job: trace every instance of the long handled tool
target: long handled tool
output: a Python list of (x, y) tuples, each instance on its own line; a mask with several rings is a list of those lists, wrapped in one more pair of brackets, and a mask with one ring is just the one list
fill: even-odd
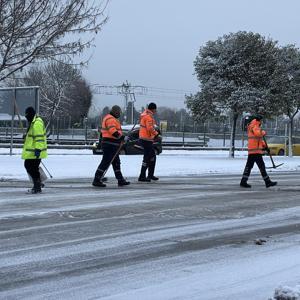
[(41, 159), (41, 163), (47, 172), (50, 177), (50, 178), (54, 178), (53, 177), (45, 165)]
[[(271, 156), (270, 150), (268, 151), (267, 152), (270, 158), (272, 163), (272, 167), (265, 167), (268, 169), (274, 168), (275, 169), (283, 165), (285, 163), (283, 163), (276, 165), (275, 165), (272, 155)], [(266, 145), (267, 149), (269, 149), (268, 146), (267, 142), (264, 136), (263, 139)]]
[(117, 150), (111, 160), (108, 166), (102, 175), (100, 180), (102, 181), (104, 177), (110, 166), (114, 160), (120, 152), (122, 148), (123, 144), (124, 146), (124, 141), (121, 141), (121, 142)]

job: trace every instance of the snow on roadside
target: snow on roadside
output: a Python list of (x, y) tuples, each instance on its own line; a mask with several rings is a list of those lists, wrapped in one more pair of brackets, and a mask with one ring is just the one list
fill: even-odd
[[(201, 150), (197, 151), (179, 150), (167, 150), (157, 157), (156, 175), (161, 176), (195, 176), (205, 174), (242, 174), (247, 158), (247, 152), (237, 151), (234, 159), (228, 157), (228, 151), (217, 151)], [(93, 177), (96, 169), (102, 157), (101, 155), (92, 155), (90, 150), (72, 150), (50, 149), (48, 158), (44, 162), (52, 174), (54, 178), (89, 178)], [(20, 155), (21, 149), (14, 149), (14, 156), (9, 156), (9, 149), (0, 149), (0, 179), (27, 179), (27, 175), (24, 168)], [(142, 159), (142, 155), (121, 155), (122, 170), (125, 177), (134, 177), (138, 176)], [(284, 165), (277, 169), (269, 169), (270, 173), (293, 171), (300, 171), (300, 157), (274, 157), (275, 163), (284, 163)], [(111, 167), (106, 175), (109, 177), (114, 177)], [(271, 166), (271, 162), (269, 158), (265, 157), (266, 166)], [(255, 165), (253, 173), (259, 172)]]
[(300, 285), (296, 285), (295, 287), (283, 286), (281, 286), (275, 289), (274, 296), (274, 297), (269, 300), (300, 300)]

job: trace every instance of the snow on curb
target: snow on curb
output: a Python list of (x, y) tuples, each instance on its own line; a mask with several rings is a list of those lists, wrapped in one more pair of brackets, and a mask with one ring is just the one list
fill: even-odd
[(280, 286), (280, 287), (275, 289), (274, 296), (275, 297), (268, 299), (271, 300), (300, 300), (300, 285), (296, 285), (294, 288), (287, 286)]

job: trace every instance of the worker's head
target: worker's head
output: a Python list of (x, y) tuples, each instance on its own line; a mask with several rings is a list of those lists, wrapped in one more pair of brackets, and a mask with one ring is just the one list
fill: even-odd
[(112, 106), (112, 107), (110, 112), (112, 116), (113, 115), (115, 118), (119, 118), (122, 112), (121, 108), (117, 105), (116, 105)]
[(156, 112), (157, 108), (156, 104), (152, 102), (150, 103), (149, 103), (147, 108), (150, 110), (154, 113)]
[(28, 121), (28, 122), (32, 122), (32, 120), (33, 120), (36, 113), (34, 108), (30, 106), (31, 107), (27, 107), (25, 111), (25, 116)]

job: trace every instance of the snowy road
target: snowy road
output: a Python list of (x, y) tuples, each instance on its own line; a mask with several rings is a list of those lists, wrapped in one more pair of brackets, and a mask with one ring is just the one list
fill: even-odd
[[(296, 284), (300, 282), (300, 205), (300, 173), (295, 172), (287, 174), (281, 173), (272, 177), (281, 184), (273, 189), (265, 189), (260, 177), (252, 175), (251, 182), (254, 186), (249, 191), (238, 187), (240, 176), (232, 175), (205, 175), (191, 178), (185, 177), (165, 177), (156, 183), (147, 184), (137, 183), (125, 188), (118, 188), (112, 179), (105, 190), (93, 188), (88, 179), (55, 180), (47, 183), (47, 187), (41, 196), (24, 195), (24, 182), (9, 180), (1, 183), (0, 198), (0, 299), (193, 299), (268, 299), (279, 284)], [(266, 244), (258, 246), (253, 241), (257, 238), (266, 239)]]

